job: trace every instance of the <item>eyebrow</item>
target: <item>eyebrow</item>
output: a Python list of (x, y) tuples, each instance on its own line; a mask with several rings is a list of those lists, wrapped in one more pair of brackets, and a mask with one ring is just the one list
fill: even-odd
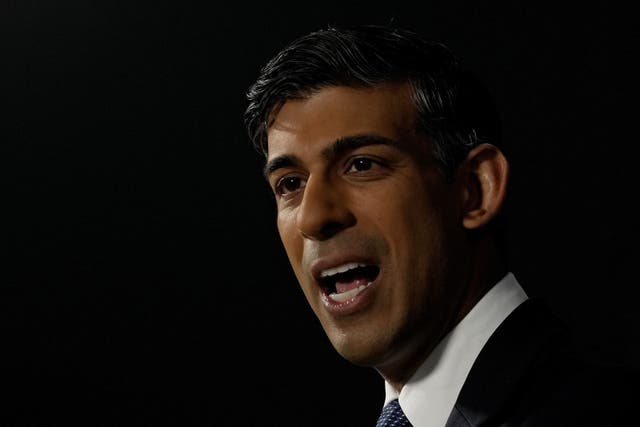
[[(395, 140), (378, 135), (366, 134), (355, 135), (339, 138), (333, 142), (330, 146), (324, 148), (321, 152), (322, 157), (328, 160), (339, 157), (345, 153), (362, 147), (376, 145), (386, 145), (398, 147), (400, 145)], [(266, 180), (275, 171), (282, 168), (300, 165), (302, 163), (297, 156), (285, 154), (274, 158), (267, 162), (263, 170), (263, 174)]]

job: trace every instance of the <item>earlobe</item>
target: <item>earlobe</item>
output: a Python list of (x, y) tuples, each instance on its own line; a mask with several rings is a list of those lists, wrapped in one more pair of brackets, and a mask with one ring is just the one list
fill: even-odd
[(496, 147), (490, 144), (482, 144), (471, 150), (461, 168), (463, 188), (463, 226), (468, 229), (476, 229), (485, 225), (498, 214), (503, 205), (506, 193), (509, 171), (509, 164), (503, 153)]

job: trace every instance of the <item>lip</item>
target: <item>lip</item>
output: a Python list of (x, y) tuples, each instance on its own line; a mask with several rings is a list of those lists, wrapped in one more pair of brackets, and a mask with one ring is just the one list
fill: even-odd
[(371, 257), (349, 254), (342, 254), (318, 259), (312, 263), (310, 271), (318, 288), (323, 306), (329, 314), (336, 316), (344, 316), (353, 314), (363, 309), (370, 304), (375, 293), (375, 289), (383, 273), (381, 268), (375, 279), (367, 284), (365, 288), (354, 296), (345, 301), (339, 302), (332, 299), (327, 294), (326, 289), (321, 284), (321, 272), (327, 269), (350, 263), (359, 263), (380, 266), (379, 262)]
[(379, 275), (374, 281), (369, 283), (363, 290), (351, 298), (343, 302), (339, 302), (332, 299), (320, 288), (321, 299), (323, 306), (329, 314), (337, 317), (350, 315), (358, 312), (366, 308), (372, 301), (375, 293), (375, 289), (380, 277)]

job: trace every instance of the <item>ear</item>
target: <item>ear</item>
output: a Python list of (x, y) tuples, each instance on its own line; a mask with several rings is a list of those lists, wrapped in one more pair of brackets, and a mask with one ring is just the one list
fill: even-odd
[(499, 213), (505, 199), (509, 172), (509, 164), (503, 153), (496, 147), (490, 144), (481, 144), (470, 151), (459, 172), (462, 173), (459, 177), (463, 187), (463, 210), (462, 215), (464, 228), (475, 229), (484, 226)]

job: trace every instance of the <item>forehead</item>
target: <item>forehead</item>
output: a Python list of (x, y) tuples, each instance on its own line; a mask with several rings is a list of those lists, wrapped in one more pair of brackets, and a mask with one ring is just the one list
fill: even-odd
[(375, 87), (359, 88), (340, 86), (332, 86), (321, 89), (309, 96), (301, 99), (294, 99), (286, 101), (277, 113), (268, 131), (268, 157), (271, 158), (301, 146), (323, 145), (348, 136), (367, 134), (380, 136), (397, 141), (406, 140), (408, 135), (414, 133), (415, 125), (415, 108), (411, 100), (409, 84), (405, 83), (385, 83)]

